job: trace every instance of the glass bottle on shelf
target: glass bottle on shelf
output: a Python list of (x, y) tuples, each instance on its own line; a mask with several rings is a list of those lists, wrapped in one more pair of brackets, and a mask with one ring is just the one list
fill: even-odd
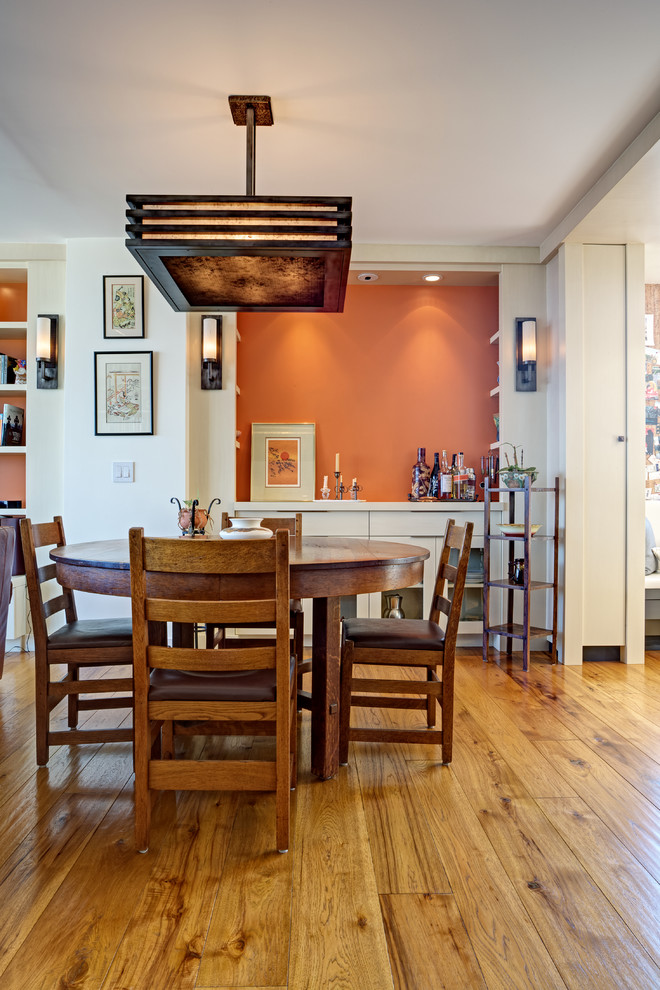
[(468, 475), (463, 462), (464, 455), (462, 451), (458, 451), (458, 462), (453, 479), (453, 498), (457, 500), (464, 500), (466, 497), (466, 492)]
[(411, 491), (414, 498), (421, 498), (427, 496), (428, 492), (430, 475), (430, 469), (425, 460), (426, 449), (421, 446), (418, 450), (417, 463), (413, 466)]
[(451, 499), (452, 477), (448, 462), (446, 450), (442, 450), (442, 455), (440, 479), (439, 494), (440, 499), (444, 501)]
[(476, 501), (476, 476), (473, 468), (469, 467), (467, 470), (466, 495), (465, 496), (468, 501)]
[(439, 452), (434, 452), (434, 464), (430, 476), (428, 493), (430, 497), (437, 498), (439, 497), (440, 466), (439, 457)]
[(450, 489), (448, 498), (452, 500), (456, 497), (455, 492), (455, 479), (458, 471), (457, 464), (457, 456), (455, 452), (452, 456), (452, 461), (450, 469)]

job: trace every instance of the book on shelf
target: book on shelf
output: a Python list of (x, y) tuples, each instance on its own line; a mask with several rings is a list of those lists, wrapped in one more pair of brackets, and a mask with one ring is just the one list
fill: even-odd
[(0, 436), (0, 446), (22, 446), (23, 440), (24, 409), (8, 404), (4, 404), (2, 416), (2, 428)]
[(0, 353), (0, 384), (14, 384), (25, 380), (25, 361), (4, 353)]

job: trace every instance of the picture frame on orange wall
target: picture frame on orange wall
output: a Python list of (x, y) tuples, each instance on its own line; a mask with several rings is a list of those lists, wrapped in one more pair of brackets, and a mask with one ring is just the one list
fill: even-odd
[(251, 501), (312, 501), (314, 497), (315, 477), (315, 423), (252, 423), (251, 469)]

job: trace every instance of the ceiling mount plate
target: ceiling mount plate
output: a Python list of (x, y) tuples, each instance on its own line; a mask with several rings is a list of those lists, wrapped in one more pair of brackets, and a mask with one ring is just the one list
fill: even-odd
[(272, 113), (271, 100), (270, 96), (232, 95), (228, 96), (233, 122), (238, 126), (247, 126), (247, 116), (246, 111), (248, 106), (252, 106), (254, 110), (254, 123), (258, 126), (269, 126), (274, 124)]

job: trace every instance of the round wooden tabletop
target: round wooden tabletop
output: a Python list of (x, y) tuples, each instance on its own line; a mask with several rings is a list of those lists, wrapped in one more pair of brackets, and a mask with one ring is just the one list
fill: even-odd
[[(424, 563), (429, 556), (429, 550), (418, 546), (357, 538), (321, 537), (304, 537), (298, 540), (292, 537), (290, 544), (290, 566), (291, 596), (297, 598), (333, 597), (392, 590), (417, 584), (422, 580)], [(77, 590), (111, 595), (130, 596), (130, 573), (128, 539), (117, 539), (67, 545), (51, 550), (50, 557), (55, 561), (58, 579), (62, 585)]]

